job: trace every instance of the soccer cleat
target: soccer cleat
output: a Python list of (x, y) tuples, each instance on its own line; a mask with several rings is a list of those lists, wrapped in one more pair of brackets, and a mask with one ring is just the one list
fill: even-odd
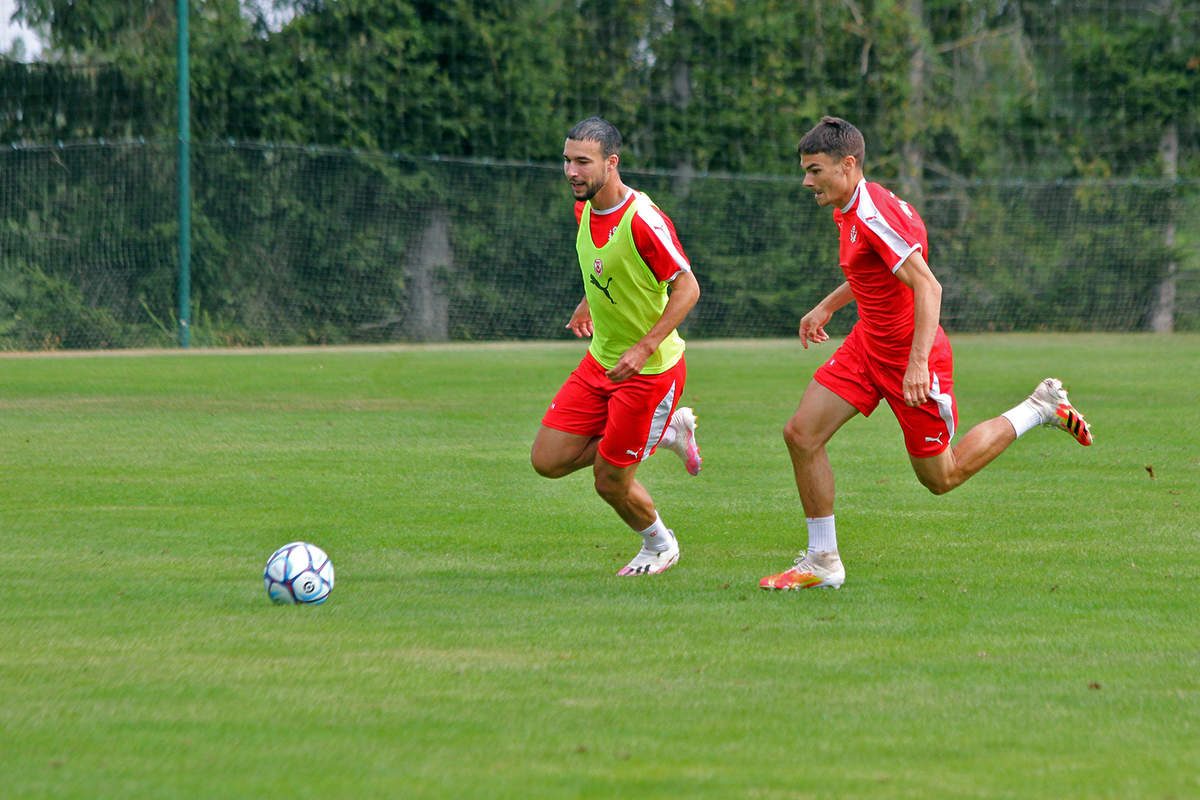
[(671, 546), (665, 551), (654, 551), (643, 547), (635, 557), (623, 568), (616, 574), (619, 576), (633, 576), (652, 575), (662, 573), (677, 563), (680, 555), (680, 549), (672, 531), (672, 539)]
[(794, 566), (781, 573), (765, 577), (760, 580), (760, 588), (783, 590), (814, 588), (840, 588), (845, 579), (845, 571), (837, 551), (806, 553), (802, 551), (800, 557), (795, 560)]
[(675, 432), (675, 436), (671, 444), (666, 447), (676, 453), (682, 460), (688, 473), (693, 476), (697, 475), (701, 470), (703, 461), (695, 435), (697, 423), (693, 409), (689, 407), (678, 407), (672, 415), (669, 425)]
[(1039, 384), (1029, 398), (1030, 402), (1040, 412), (1044, 426), (1063, 430), (1071, 434), (1081, 445), (1088, 446), (1092, 444), (1093, 440), (1089, 425), (1084, 418), (1070, 402), (1060, 380), (1055, 378), (1046, 378)]

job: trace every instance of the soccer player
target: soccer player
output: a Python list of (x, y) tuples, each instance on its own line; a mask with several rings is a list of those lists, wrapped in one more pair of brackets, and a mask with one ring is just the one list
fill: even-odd
[(692, 408), (677, 406), (686, 382), (685, 343), (676, 330), (698, 299), (701, 292), (669, 218), (644, 194), (624, 185), (618, 170), (622, 138), (615, 125), (595, 116), (576, 124), (567, 135), (563, 152), (565, 177), (574, 195), (578, 229), (576, 247), (585, 293), (566, 325), (577, 337), (592, 337), (587, 353), (552, 400), (531, 448), (531, 462), (538, 474), (554, 479), (591, 466), (595, 490), (641, 538), (642, 548), (617, 575), (636, 576), (660, 574), (678, 562), (680, 551), (674, 532), (665, 526), (649, 493), (635, 477), (638, 465), (662, 445), (680, 456), (689, 475), (698, 475), (702, 462), (695, 434), (696, 418)]
[(855, 300), (859, 319), (841, 346), (815, 373), (784, 433), (808, 527), (808, 545), (791, 568), (760, 580), (763, 589), (840, 588), (846, 576), (838, 551), (834, 515), (834, 477), (825, 446), (838, 429), (856, 414), (869, 415), (883, 398), (898, 418), (915, 475), (934, 495), (948, 492), (982, 469), (1021, 435), (1039, 425), (1061, 428), (1086, 447), (1093, 441), (1088, 424), (1070, 402), (1059, 379), (1047, 378), (1019, 405), (970, 429), (952, 448), (957, 421), (951, 346), (939, 323), (942, 288), (927, 264), (929, 251), (925, 226), (915, 209), (883, 187), (864, 178), (865, 141), (859, 129), (840, 118), (825, 117), (801, 139), (798, 149), (807, 186), (820, 206), (831, 206), (839, 232), (839, 263), (847, 279), (801, 319), (798, 332), (803, 347), (829, 339), (823, 327), (837, 310)]

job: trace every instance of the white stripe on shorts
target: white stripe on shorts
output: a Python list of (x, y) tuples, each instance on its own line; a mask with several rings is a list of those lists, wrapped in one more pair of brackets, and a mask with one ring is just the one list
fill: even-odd
[(668, 425), (676, 391), (676, 384), (672, 382), (670, 389), (656, 407), (646, 443), (642, 450), (641, 460), (645, 460), (651, 453), (651, 449), (661, 439), (667, 425)]
[(930, 398), (934, 400), (939, 410), (939, 414), (945, 423), (948, 434), (947, 442), (953, 439), (955, 432), (952, 399), (950, 395), (941, 392), (938, 376), (931, 372), (931, 387)]

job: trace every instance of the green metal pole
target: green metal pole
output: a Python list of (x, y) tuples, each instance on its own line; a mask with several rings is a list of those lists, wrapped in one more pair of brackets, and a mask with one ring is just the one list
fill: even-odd
[(178, 338), (180, 348), (188, 348), (190, 344), (190, 259), (191, 255), (190, 188), (190, 137), (189, 38), (188, 28), (189, 0), (177, 0), (178, 120), (178, 219), (179, 223), (178, 308), (179, 325)]

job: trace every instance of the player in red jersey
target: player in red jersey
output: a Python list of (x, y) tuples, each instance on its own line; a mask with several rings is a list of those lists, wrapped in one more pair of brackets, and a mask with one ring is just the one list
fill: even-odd
[(642, 539), (642, 549), (617, 575), (642, 576), (663, 573), (678, 561), (680, 550), (674, 532), (665, 526), (649, 493), (635, 477), (637, 466), (660, 446), (676, 451), (689, 474), (698, 474), (702, 462), (695, 436), (696, 418), (691, 408), (677, 406), (686, 382), (685, 343), (675, 329), (698, 300), (700, 289), (670, 221), (646, 195), (623, 184), (618, 169), (621, 135), (609, 121), (594, 117), (580, 122), (569, 132), (563, 149), (564, 173), (576, 199), (576, 251), (585, 294), (566, 325), (576, 336), (592, 338), (587, 354), (553, 398), (531, 448), (531, 465), (543, 477), (558, 478), (590, 466), (596, 491)]
[(1006, 449), (1020, 435), (1039, 425), (1061, 428), (1085, 446), (1093, 442), (1087, 422), (1071, 404), (1058, 379), (1045, 378), (1027, 399), (1003, 414), (975, 425), (952, 447), (958, 411), (953, 392), (953, 359), (950, 344), (940, 324), (941, 287), (927, 264), (929, 250), (924, 222), (912, 207), (883, 187), (863, 178), (865, 143), (859, 130), (844, 120), (827, 116), (804, 136), (798, 148), (805, 179), (820, 206), (831, 206), (839, 232), (839, 261), (846, 280), (802, 318), (798, 329), (802, 347), (828, 340), (824, 327), (834, 312), (855, 300), (860, 319), (831, 358), (816, 371), (784, 433), (808, 527), (808, 546), (790, 569), (759, 581), (764, 590), (841, 586), (846, 576), (838, 551), (834, 519), (834, 478), (825, 445), (841, 426), (857, 414), (869, 415), (883, 398), (899, 421), (917, 479), (935, 494), (943, 494), (963, 483)]

